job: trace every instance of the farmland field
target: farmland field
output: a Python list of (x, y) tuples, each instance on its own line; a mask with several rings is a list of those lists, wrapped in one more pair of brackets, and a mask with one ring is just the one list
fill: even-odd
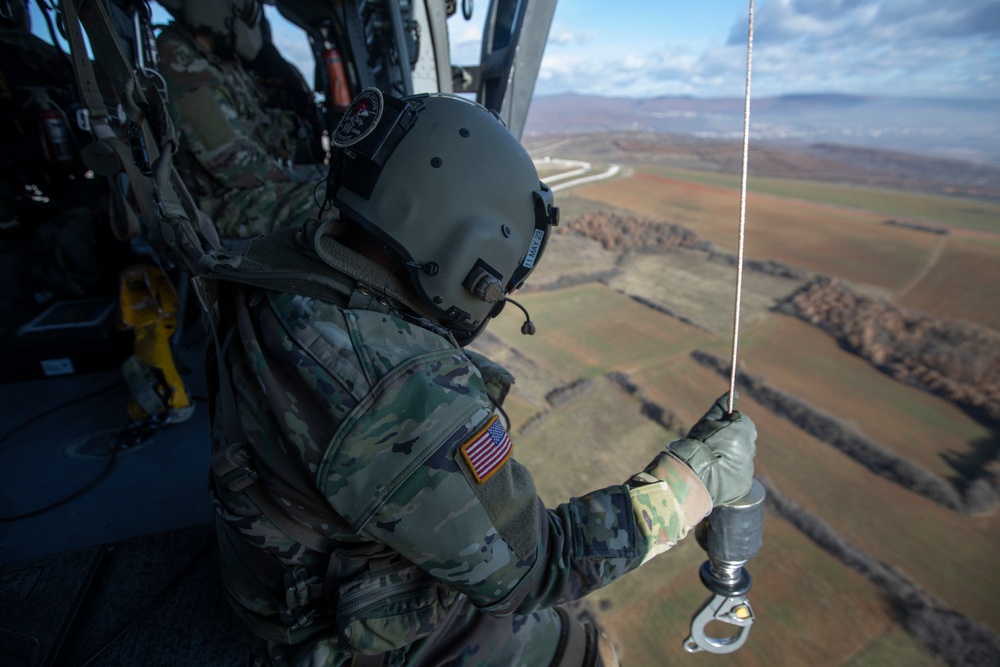
[[(933, 195), (925, 195), (851, 185), (756, 176), (751, 175), (748, 181), (748, 189), (753, 192), (865, 210), (885, 216), (919, 219), (950, 227), (964, 227), (972, 229), (1000, 233), (1000, 205), (972, 199), (963, 199)], [(736, 175), (662, 167), (647, 167), (649, 171), (671, 178), (728, 188), (740, 188), (740, 177)]]
[[(640, 296), (664, 306), (713, 333), (729, 337), (733, 325), (731, 308), (719, 307), (732, 301), (737, 269), (717, 261), (709, 262), (703, 254), (677, 251), (666, 258), (660, 255), (628, 254), (620, 263), (621, 273), (609, 281), (610, 286), (627, 294)], [(763, 321), (770, 309), (800, 286), (802, 281), (756, 273), (746, 275), (747, 286), (746, 297), (742, 303), (742, 322), (744, 326), (753, 326)]]
[(491, 331), (530, 356), (539, 366), (558, 372), (562, 369), (575, 369), (579, 378), (591, 378), (612, 370), (635, 371), (667, 355), (684, 353), (691, 349), (697, 329), (683, 325), (666, 327), (663, 315), (626, 297), (603, 285), (593, 284), (556, 291), (525, 295), (519, 299), (531, 313), (538, 331), (530, 340), (530, 349), (518, 341), (521, 322), (512, 309), (491, 326)]
[[(814, 272), (835, 275), (851, 283), (871, 285), (889, 290), (898, 290), (920, 271), (931, 256), (937, 239), (933, 235), (882, 225), (880, 216), (865, 212), (759, 194), (748, 196), (746, 251), (749, 257), (782, 261)], [(737, 243), (736, 225), (739, 211), (738, 194), (728, 189), (685, 182), (641, 172), (632, 178), (589, 185), (576, 191), (577, 195), (619, 207), (629, 207), (640, 214), (682, 224), (727, 250), (735, 251)]]
[(932, 313), (946, 318), (963, 319), (1000, 331), (1000, 246), (972, 242), (967, 240), (949, 239), (940, 257), (919, 281), (899, 299), (901, 305)]
[[(729, 385), (726, 379), (695, 362), (690, 353), (697, 348), (728, 359), (734, 270), (702, 252), (674, 250), (665, 253), (611, 252), (589, 239), (560, 233), (552, 238), (541, 267), (518, 298), (530, 312), (539, 332), (531, 338), (520, 335), (521, 313), (509, 307), (477, 346), (512, 370), (518, 379), (507, 402), (518, 459), (532, 470), (541, 496), (551, 506), (622, 480), (643, 467), (666, 442), (677, 436), (641, 414), (639, 400), (603, 376), (610, 371), (627, 372), (645, 399), (667, 410), (686, 429)], [(763, 550), (748, 566), (756, 582), (750, 596), (757, 618), (747, 645), (732, 656), (691, 658), (681, 650), (691, 616), (708, 596), (695, 573), (705, 555), (691, 539), (590, 597), (629, 665), (716, 663), (748, 665), (944, 665), (903, 628), (892, 596), (826, 552), (780, 517), (768, 512)], [(788, 498), (870, 557), (898, 570), (949, 609), (997, 631), (1000, 625), (1000, 516), (995, 512), (972, 516), (949, 510), (881, 476), (746, 397), (738, 405), (759, 425), (757, 472)], [(919, 195), (881, 193), (888, 213), (838, 207), (830, 186), (788, 181), (748, 201), (747, 255), (845, 279), (861, 290), (940, 317), (962, 318), (990, 327), (1000, 326), (1000, 246), (974, 235), (941, 236), (882, 224), (886, 215), (931, 205)], [(752, 272), (746, 274), (740, 359), (748, 372), (855, 428), (890, 451), (949, 481), (1000, 446), (999, 433), (946, 401), (895, 380), (844, 349), (820, 329), (770, 309), (801, 282)], [(565, 217), (603, 209), (680, 224), (726, 249), (735, 248), (734, 192), (714, 175), (690, 177), (679, 171), (653, 173), (645, 168), (631, 176), (556, 194)], [(545, 399), (551, 390), (589, 379), (558, 401)], [(946, 213), (950, 199), (939, 198), (935, 205)]]
[(791, 317), (774, 316), (767, 330), (744, 341), (741, 358), (750, 372), (763, 374), (769, 384), (815, 405), (822, 405), (824, 411), (855, 426), (862, 433), (933, 472), (946, 477), (955, 475), (956, 471), (945, 461), (945, 455), (953, 452), (956, 442), (973, 442), (991, 437), (990, 432), (953, 405), (913, 387), (902, 385), (861, 359), (839, 347), (834, 340), (818, 329)]

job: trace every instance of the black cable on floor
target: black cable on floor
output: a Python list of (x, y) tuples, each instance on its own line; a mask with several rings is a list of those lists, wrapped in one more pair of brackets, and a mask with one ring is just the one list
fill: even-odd
[[(100, 484), (111, 472), (121, 450), (134, 447), (144, 442), (167, 423), (162, 419), (151, 417), (141, 422), (129, 422), (122, 428), (117, 437), (107, 464), (95, 478), (73, 493), (59, 500), (29, 512), (7, 517), (0, 517), (0, 523), (7, 523), (35, 517), (63, 506), (82, 496)], [(0, 444), (28, 425), (47, 415), (70, 406), (85, 399), (97, 396), (119, 386), (123, 382), (118, 382), (111, 386), (48, 410), (27, 420), (0, 438)]]
[(23, 429), (49, 415), (67, 408), (74, 405), (110, 392), (124, 385), (124, 380), (119, 380), (114, 383), (106, 387), (56, 406), (23, 421), (0, 437), (0, 448), (7, 441)]

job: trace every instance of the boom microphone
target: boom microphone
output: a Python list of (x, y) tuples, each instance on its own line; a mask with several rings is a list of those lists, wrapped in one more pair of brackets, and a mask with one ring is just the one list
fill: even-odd
[(534, 335), (536, 332), (536, 328), (534, 324), (530, 319), (528, 312), (521, 304), (509, 297), (506, 297), (505, 300), (511, 303), (520, 309), (525, 314), (526, 320), (521, 329), (521, 333), (524, 335)]

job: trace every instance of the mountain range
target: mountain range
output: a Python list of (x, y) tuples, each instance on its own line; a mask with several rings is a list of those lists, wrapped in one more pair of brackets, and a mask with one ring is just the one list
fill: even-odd
[[(800, 94), (774, 97), (752, 98), (750, 141), (806, 144), (823, 143), (843, 144), (883, 150), (903, 151), (974, 162), (1000, 164), (1000, 100), (976, 99), (937, 99), (831, 94)], [(703, 138), (742, 140), (744, 102), (742, 98), (657, 97), (647, 98), (605, 97), (573, 94), (534, 97), (525, 126), (525, 135), (570, 134), (613, 131), (637, 131), (689, 135)]]

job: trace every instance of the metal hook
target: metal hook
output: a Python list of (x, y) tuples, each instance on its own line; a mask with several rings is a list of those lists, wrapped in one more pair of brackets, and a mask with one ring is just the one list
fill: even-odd
[[(740, 648), (745, 642), (754, 619), (753, 611), (745, 596), (728, 597), (717, 594), (708, 600), (692, 620), (690, 636), (684, 642), (684, 649), (690, 653), (696, 653), (703, 650), (714, 654), (724, 654), (733, 652)], [(710, 637), (705, 632), (706, 627), (712, 620), (739, 627), (738, 633), (729, 637)]]

